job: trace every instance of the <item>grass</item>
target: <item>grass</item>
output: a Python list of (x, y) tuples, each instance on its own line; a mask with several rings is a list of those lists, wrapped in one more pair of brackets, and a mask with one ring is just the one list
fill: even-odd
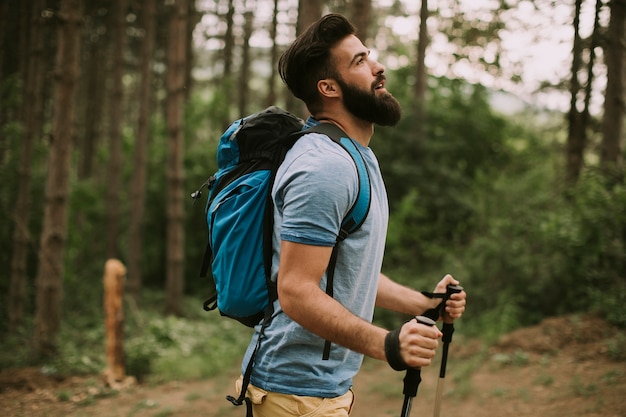
[(593, 382), (586, 383), (581, 380), (579, 376), (575, 376), (570, 383), (569, 387), (574, 395), (581, 397), (586, 397), (594, 395), (598, 390), (598, 386)]
[[(147, 293), (142, 297), (141, 309), (131, 303), (125, 302), (124, 343), (126, 374), (134, 376), (141, 380), (156, 378), (161, 380), (206, 378), (237, 365), (243, 354), (251, 336), (252, 330), (230, 319), (221, 317), (217, 312), (203, 312), (201, 299), (185, 299), (185, 310), (190, 312), (185, 317), (163, 316), (162, 311), (163, 301), (161, 292)], [(6, 338), (0, 342), (0, 369), (30, 366), (38, 366), (44, 373), (52, 375), (79, 375), (100, 374), (106, 367), (104, 322), (101, 316), (68, 315), (62, 325), (58, 341), (58, 354), (51, 358), (34, 362), (28, 349), (23, 348), (30, 342), (26, 331)]]

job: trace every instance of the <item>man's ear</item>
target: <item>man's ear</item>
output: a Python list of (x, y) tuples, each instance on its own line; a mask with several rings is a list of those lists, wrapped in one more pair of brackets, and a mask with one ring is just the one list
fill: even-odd
[(324, 97), (329, 97), (327, 98), (335, 97), (339, 97), (341, 94), (341, 89), (335, 80), (331, 79), (323, 79), (318, 81), (317, 86), (319, 93)]

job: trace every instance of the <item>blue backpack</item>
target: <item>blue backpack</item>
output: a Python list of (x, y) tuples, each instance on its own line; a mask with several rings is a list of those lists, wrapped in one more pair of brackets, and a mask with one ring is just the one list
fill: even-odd
[[(369, 174), (362, 156), (354, 142), (336, 125), (325, 122), (304, 131), (302, 120), (279, 108), (273, 106), (233, 122), (221, 136), (217, 151), (218, 171), (205, 182), (199, 191), (191, 195), (196, 199), (200, 197), (202, 188), (208, 187), (209, 193), (205, 211), (208, 229), (208, 240), (200, 275), (205, 278), (210, 265), (216, 293), (205, 302), (204, 308), (208, 311), (216, 309), (224, 316), (233, 318), (250, 327), (259, 323), (264, 316), (267, 308), (277, 297), (275, 285), (270, 279), (272, 255), (273, 207), (271, 196), (271, 188), (276, 172), (286, 153), (303, 134), (314, 132), (325, 134), (347, 151), (353, 157), (359, 176), (360, 188), (356, 202), (343, 220), (338, 243), (362, 225), (368, 213), (370, 202)], [(326, 275), (332, 275), (336, 253), (335, 249)], [(332, 278), (328, 277), (330, 287), (327, 291), (332, 296)]]
[[(253, 362), (261, 340), (263, 331), (269, 322), (273, 313), (273, 301), (277, 299), (276, 283), (271, 280), (273, 223), (273, 206), (271, 191), (276, 173), (287, 152), (302, 135), (313, 132), (325, 134), (342, 147), (354, 160), (359, 179), (359, 190), (357, 199), (344, 219), (327, 268), (327, 294), (333, 295), (333, 277), (339, 243), (362, 225), (369, 211), (371, 190), (368, 170), (355, 142), (334, 124), (322, 123), (305, 130), (302, 120), (279, 108), (273, 106), (233, 122), (221, 136), (217, 150), (218, 171), (207, 180), (192, 196), (196, 200), (201, 196), (203, 187), (208, 187), (209, 192), (205, 210), (208, 229), (208, 239), (200, 274), (204, 278), (210, 267), (216, 292), (204, 304), (204, 309), (208, 311), (217, 309), (221, 315), (235, 319), (252, 328), (263, 320), (260, 337), (244, 376), (244, 385), (240, 398), (227, 397), (235, 405), (241, 405), (245, 399), (245, 389), (249, 380)], [(326, 341), (323, 356), (327, 360), (330, 350), (330, 342)]]

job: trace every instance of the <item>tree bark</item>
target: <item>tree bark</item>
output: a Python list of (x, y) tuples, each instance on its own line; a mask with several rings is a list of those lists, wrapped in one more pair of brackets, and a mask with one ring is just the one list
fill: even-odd
[(252, 10), (246, 10), (244, 13), (244, 23), (242, 45), (242, 57), (240, 71), (238, 91), (238, 104), (239, 116), (243, 117), (248, 114), (249, 94), (249, 89), (248, 84), (250, 77), (250, 44), (249, 42), (253, 32), (253, 20), (254, 16)]
[(143, 5), (144, 37), (141, 49), (141, 59), (140, 64), (141, 82), (139, 94), (139, 110), (134, 158), (130, 200), (131, 204), (130, 222), (129, 253), (128, 261), (129, 273), (128, 285), (130, 294), (138, 299), (142, 284), (142, 273), (141, 264), (143, 240), (142, 228), (145, 209), (147, 166), (147, 153), (150, 128), (150, 117), (152, 106), (152, 88), (154, 76), (152, 70), (153, 56), (155, 48), (156, 18), (156, 0), (146, 0)]
[(426, 108), (427, 74), (425, 63), (425, 58), (426, 52), (429, 42), (429, 37), (427, 23), (429, 15), (428, 4), (428, 0), (421, 0), (420, 17), (419, 36), (417, 44), (417, 60), (415, 70), (414, 105), (416, 134), (415, 136), (418, 143), (423, 141), (425, 136)]
[(124, 334), (123, 329), (124, 323), (123, 300), (126, 275), (126, 268), (118, 259), (110, 259), (106, 262), (103, 279), (104, 295), (103, 306), (105, 318), (105, 335), (106, 357), (107, 367), (104, 372), (105, 378), (109, 386), (114, 386), (118, 383), (124, 380), (126, 375), (125, 371), (124, 352), (123, 346), (124, 342)]
[(270, 55), (271, 69), (268, 81), (268, 94), (266, 100), (266, 106), (270, 106), (275, 104), (277, 98), (276, 91), (276, 77), (277, 73), (276, 69), (279, 56), (278, 53), (277, 37), (278, 17), (279, 9), (278, 4), (278, 0), (274, 0), (272, 22), (270, 29), (270, 37), (272, 41)]
[(371, 24), (371, 17), (372, 5), (371, 0), (354, 0), (350, 3), (351, 11), (351, 20), (357, 29), (357, 37), (362, 40), (363, 43), (366, 43), (368, 39), (368, 30)]
[[(232, 74), (233, 68), (233, 61), (235, 45), (235, 32), (234, 28), (235, 24), (234, 20), (235, 8), (233, 0), (228, 0), (228, 6), (227, 11), (224, 17), (226, 29), (223, 36), (224, 40), (224, 47), (222, 51), (223, 67), (222, 77), (218, 87), (221, 91), (226, 104), (233, 102), (233, 85), (234, 79)], [(224, 107), (220, 112), (220, 121), (221, 130), (225, 130), (229, 126), (232, 121), (230, 107), (229, 105), (224, 105)]]
[(184, 149), (184, 113), (186, 49), (188, 14), (187, 0), (174, 0), (172, 7), (172, 16), (169, 27), (167, 58), (167, 109), (168, 145), (167, 188), (167, 222), (166, 293), (166, 313), (178, 315), (182, 313), (181, 303), (184, 287), (184, 214), (183, 191), (184, 169), (183, 165)]
[(122, 160), (122, 135), (123, 86), (122, 81), (124, 66), (124, 58), (123, 54), (125, 35), (127, 0), (118, 0), (114, 2), (113, 13), (112, 72), (112, 87), (109, 105), (109, 156), (107, 172), (107, 195), (106, 199), (107, 215), (106, 254), (107, 258), (117, 258), (119, 254), (120, 208), (120, 203)]
[[(106, 86), (107, 68), (103, 63), (107, 62), (107, 49), (109, 45), (110, 33), (110, 26), (98, 13), (104, 4), (90, 4), (91, 10), (91, 17), (92, 25), (86, 30), (89, 30), (84, 60), (86, 69), (84, 80), (85, 85), (83, 121), (84, 125), (83, 136), (79, 143), (78, 179), (82, 180), (92, 177), (94, 170), (94, 163), (95, 153), (102, 134), (102, 125)], [(108, 30), (103, 30), (106, 26)]]
[(568, 115), (568, 137), (566, 145), (566, 181), (571, 184), (576, 182), (582, 169), (584, 150), (586, 146), (586, 129), (583, 123), (583, 116), (582, 111), (578, 109), (579, 96), (581, 89), (581, 85), (578, 76), (578, 74), (582, 67), (582, 61), (583, 43), (579, 33), (580, 15), (582, 0), (576, 0), (575, 5), (575, 10), (573, 22), (574, 32), (574, 37), (572, 54), (573, 54), (571, 70), (570, 89), (570, 107)]
[(52, 123), (52, 140), (49, 159), (49, 170), (46, 185), (44, 219), (40, 245), (39, 268), (36, 283), (36, 309), (33, 342), (35, 356), (46, 356), (54, 354), (56, 350), (56, 339), (60, 326), (62, 298), (62, 282), (64, 271), (64, 262), (67, 232), (68, 205), (70, 185), (70, 166), (72, 145), (74, 130), (74, 120), (75, 106), (74, 97), (79, 71), (80, 33), (83, 5), (81, 0), (62, 0), (60, 4), (58, 38), (55, 73), (54, 112)]
[(623, 135), (624, 118), (626, 113), (625, 91), (626, 75), (626, 0), (612, 0), (609, 4), (611, 12), (607, 40), (606, 60), (607, 66), (607, 83), (605, 97), (604, 115), (602, 129), (601, 158), (601, 168), (605, 175), (613, 182), (622, 182), (624, 177), (623, 167), (622, 146), (621, 142)]
[[(296, 26), (296, 35), (298, 35), (305, 31), (309, 26), (321, 18), (323, 1), (319, 0), (299, 0), (298, 14)], [(299, 101), (295, 101), (294, 96), (289, 92), (287, 92), (286, 109), (297, 114), (300, 113), (300, 117), (306, 118), (308, 114), (308, 110), (305, 104)]]
[(316, 21), (320, 19), (322, 14), (322, 8), (323, 2), (320, 0), (299, 0), (298, 14), (298, 18), (296, 30), (296, 34), (298, 35), (303, 32), (312, 24)]
[(31, 243), (29, 228), (30, 213), (31, 171), (35, 136), (40, 133), (41, 125), (43, 74), (42, 56), (43, 48), (43, 25), (41, 14), (45, 6), (45, 0), (37, 0), (32, 3), (29, 29), (30, 33), (27, 66), (24, 79), (24, 97), (21, 108), (23, 132), (18, 179), (17, 195), (13, 218), (15, 224), (13, 234), (13, 250), (11, 262), (11, 274), (8, 298), (9, 331), (13, 332), (22, 324), (26, 292), (28, 247)]

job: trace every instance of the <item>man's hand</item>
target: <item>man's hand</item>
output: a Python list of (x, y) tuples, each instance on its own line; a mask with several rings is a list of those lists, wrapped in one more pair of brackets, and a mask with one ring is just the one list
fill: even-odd
[[(460, 318), (465, 310), (467, 294), (463, 290), (461, 292), (452, 294), (448, 300), (447, 300), (444, 312), (444, 320), (452, 320)], [(447, 287), (449, 285), (459, 285), (459, 282), (448, 273), (435, 287), (435, 293), (446, 293)]]
[(411, 368), (417, 368), (430, 365), (432, 359), (435, 355), (435, 351), (439, 344), (438, 339), (443, 335), (437, 327), (418, 323), (416, 320), (411, 320), (402, 326), (399, 336), (400, 352), (403, 361)]

